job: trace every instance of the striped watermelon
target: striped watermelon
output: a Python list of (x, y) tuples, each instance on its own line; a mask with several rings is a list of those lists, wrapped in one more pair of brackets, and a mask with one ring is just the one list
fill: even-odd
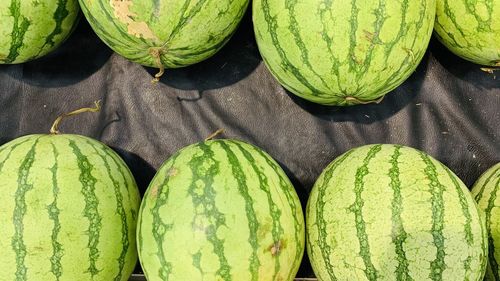
[(83, 12), (96, 33), (108, 46), (121, 55), (133, 61), (146, 66), (175, 68), (186, 66), (199, 62), (213, 55), (228, 41), (243, 16), (248, 5), (248, 0), (199, 0), (195, 1), (163, 0), (148, 1), (136, 0), (80, 0)]
[(61, 43), (65, 41), (76, 25), (79, 13), (78, 0), (0, 0), (0, 64), (12, 64), (21, 63), (44, 56), (58, 47)]
[(188, 280), (255, 281), (266, 280), (292, 281), (300, 264), (304, 249), (304, 220), (300, 202), (291, 183), (279, 166), (269, 155), (258, 148), (242, 142), (233, 140), (214, 140), (191, 145), (181, 150), (162, 165), (145, 193), (139, 213), (138, 232), (137, 240), (140, 260), (147, 279), (151, 281), (160, 280)]
[(460, 57), (478, 64), (492, 66), (500, 66), (500, 0), (482, 0), (466, 1), (444, 0), (437, 0), (437, 14), (435, 28), (437, 37), (447, 48)]
[(435, 12), (435, 0), (397, 1), (382, 0), (378, 1), (363, 0), (330, 1), (316, 0), (253, 0), (253, 18), (258, 47), (268, 68), (281, 84), (293, 93), (312, 102), (328, 105), (350, 105), (374, 102), (379, 102), (384, 95), (398, 86), (414, 71), (426, 51), (433, 28)]
[(498, 198), (500, 197), (500, 163), (498, 163), (483, 174), (474, 185), (472, 192), (479, 205), (479, 208), (485, 212), (486, 218), (486, 226), (489, 236), (489, 266), (486, 280), (495, 281), (500, 281), (500, 270), (499, 266), (500, 256), (500, 202)]
[(136, 184), (130, 172), (118, 155), (105, 145), (95, 140), (77, 135), (30, 135), (13, 140), (0, 147), (0, 248), (3, 252), (0, 256), (0, 280), (50, 281), (63, 280), (94, 281), (127, 280), (132, 272), (137, 260), (135, 237), (136, 221), (140, 198)]
[(332, 162), (323, 172), (313, 187), (306, 210), (307, 248), (314, 271), (320, 280), (358, 280), (408, 280), (478, 281), (483, 279), (487, 261), (487, 244), (485, 227), (474, 200), (466, 187), (455, 174), (442, 164), (426, 154), (414, 149), (397, 145), (368, 145), (350, 150)]

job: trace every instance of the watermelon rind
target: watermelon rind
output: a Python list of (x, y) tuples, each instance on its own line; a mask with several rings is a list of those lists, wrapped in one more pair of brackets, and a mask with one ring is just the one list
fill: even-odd
[(14, 64), (23, 63), (38, 58), (42, 57), (52, 52), (60, 46), (70, 35), (78, 23), (80, 8), (77, 0), (2, 0), (0, 3), (0, 64)]
[(221, 1), (217, 0), (184, 1), (170, 0), (145, 1), (137, 0), (124, 0), (120, 1), (112, 0), (80, 0), (82, 11), (95, 32), (107, 45), (117, 53), (134, 62), (147, 66), (161, 68), (175, 68), (187, 66), (204, 60), (213, 55), (226, 44), (231, 37), (245, 13), (248, 5), (248, 0)]
[(489, 250), (488, 254), (489, 258), (486, 280), (491, 281), (500, 281), (500, 275), (499, 263), (500, 259), (500, 204), (498, 200), (500, 197), (500, 163), (498, 163), (483, 173), (473, 186), (472, 193), (478, 203), (479, 207), (485, 214), (486, 227), (488, 232), (488, 244)]
[(291, 281), (296, 275), (303, 255), (305, 234), (303, 214), (299, 199), (292, 185), (280, 167), (267, 153), (252, 145), (236, 140), (212, 140), (191, 145), (182, 149), (163, 164), (150, 184), (143, 198), (139, 214), (137, 240), (140, 262), (148, 281), (184, 280), (199, 281), (219, 280), (258, 281), (262, 280)]
[(325, 169), (316, 182), (310, 195), (306, 210), (306, 228), (307, 252), (315, 273), (319, 280), (359, 281), (370, 280), (408, 280), (423, 281), (428, 280), (481, 281), (485, 273), (487, 261), (487, 236), (484, 218), (468, 189), (450, 169), (424, 152), (406, 146), (387, 144), (373, 144), (352, 149), (337, 158)]
[(380, 102), (382, 97), (405, 81), (414, 71), (425, 54), (433, 30), (435, 14), (435, 0), (370, 1), (366, 0), (329, 1), (313, 0), (296, 1), (280, 0), (253, 0), (253, 21), (258, 47), (265, 63), (270, 71), (283, 86), (292, 93), (310, 101), (321, 104), (342, 106)]
[(128, 280), (137, 262), (137, 253), (135, 240), (137, 215), (140, 202), (140, 196), (134, 178), (121, 158), (110, 148), (98, 141), (84, 136), (66, 134), (56, 135), (31, 135), (18, 138), (0, 146), (0, 220), (1, 224), (0, 231), (0, 280), (48, 281), (66, 280), (91, 281), (124, 281)]
[(462, 58), (480, 65), (500, 67), (500, 0), (494, 0), (460, 1), (442, 0), (437, 0), (437, 7), (435, 27), (435, 33), (437, 38), (451, 51)]

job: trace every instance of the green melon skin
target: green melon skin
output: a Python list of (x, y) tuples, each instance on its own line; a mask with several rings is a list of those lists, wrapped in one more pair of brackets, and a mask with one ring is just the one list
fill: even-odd
[(489, 254), (488, 252), (489, 258), (487, 274), (485, 280), (490, 281), (500, 281), (500, 270), (498, 264), (500, 260), (500, 189), (500, 163), (497, 163), (483, 174), (473, 186), (472, 193), (478, 203), (480, 209), (485, 213), (486, 219), (486, 227), (488, 232)]
[(307, 251), (317, 278), (322, 281), (366, 281), (412, 280), (417, 281), (481, 281), (485, 273), (487, 262), (487, 235), (484, 219), (468, 189), (455, 174), (442, 164), (423, 152), (405, 146), (385, 144), (375, 144), (355, 148), (338, 157), (324, 170), (313, 187), (306, 209), (306, 229)]
[(137, 238), (140, 262), (148, 281), (166, 280), (215, 281), (291, 281), (296, 276), (303, 255), (305, 234), (303, 214), (300, 202), (293, 186), (278, 164), (267, 153), (256, 147), (237, 140), (213, 140), (199, 143), (185, 147), (164, 163), (158, 171), (147, 190), (140, 207)]
[(16, 139), (0, 147), (0, 248), (2, 252), (0, 259), (1, 280), (36, 281), (61, 281), (66, 280), (89, 281), (127, 281), (137, 262), (137, 255), (135, 239), (137, 214), (140, 202), (140, 196), (135, 182), (123, 160), (107, 146), (95, 140), (80, 135), (30, 135)]
[(435, 14), (435, 0), (382, 0), (378, 1), (364, 0), (326, 1), (320, 0), (253, 0), (253, 19), (256, 38), (260, 52), (269, 70), (286, 89), (303, 98), (319, 104), (343, 106), (375, 102), (379, 102), (384, 95), (397, 87), (411, 75), (421, 60), (427, 48), (433, 29)]
[(77, 0), (0, 0), (0, 64), (16, 64), (26, 62), (43, 56), (53, 51), (63, 43), (69, 36), (78, 22), (80, 9)]
[[(248, 0), (198, 0), (194, 1), (180, 0), (157, 0), (153, 1), (133, 0), (80, 0), (81, 7), (89, 23), (100, 38), (113, 50), (127, 59), (145, 66), (175, 68), (187, 66), (204, 60), (216, 53), (231, 37), (243, 16), (248, 5)], [(160, 54), (161, 62), (157, 59)]]
[(462, 58), (481, 65), (492, 66), (500, 66), (500, 0), (483, 0), (465, 1), (443, 0), (437, 0), (437, 10), (435, 26), (435, 33), (437, 38), (451, 51)]

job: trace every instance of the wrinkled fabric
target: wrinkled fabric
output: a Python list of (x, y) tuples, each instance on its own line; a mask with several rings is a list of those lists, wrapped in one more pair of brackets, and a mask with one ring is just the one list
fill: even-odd
[[(210, 59), (199, 64), (181, 69), (167, 70), (159, 83), (150, 83), (157, 70), (132, 63), (111, 51), (92, 31), (84, 19), (69, 40), (54, 53), (41, 59), (20, 65), (0, 65), (0, 144), (26, 134), (47, 133), (58, 115), (83, 107), (92, 106), (94, 101), (101, 100), (103, 109), (98, 113), (87, 113), (65, 119), (60, 126), (60, 132), (86, 135), (102, 141), (117, 151), (130, 167), (143, 193), (155, 172), (165, 160), (182, 147), (201, 141), (219, 128), (226, 130), (220, 137), (244, 140), (265, 150), (279, 162), (294, 184), (304, 206), (309, 192), (320, 173), (333, 159), (351, 148), (372, 143), (397, 143), (423, 150), (441, 161), (452, 170), (470, 187), (486, 169), (500, 161), (500, 71), (493, 74), (482, 71), (480, 67), (454, 56), (434, 39), (417, 70), (405, 83), (392, 92), (379, 104), (363, 105), (342, 108), (316, 105), (294, 96), (280, 86), (263, 64), (254, 39), (250, 17), (247, 15), (234, 37), (220, 52)], [(298, 276), (307, 277), (313, 274), (306, 257)]]

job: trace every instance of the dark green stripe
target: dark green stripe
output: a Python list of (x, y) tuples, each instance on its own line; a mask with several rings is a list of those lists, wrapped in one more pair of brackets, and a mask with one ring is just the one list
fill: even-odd
[[(259, 179), (259, 185), (260, 189), (266, 193), (269, 209), (269, 213), (272, 219), (272, 229), (271, 231), (274, 245), (281, 243), (281, 237), (283, 236), (284, 232), (283, 228), (280, 223), (281, 211), (277, 205), (273, 201), (268, 179), (265, 173), (256, 165), (256, 161), (252, 154), (242, 146), (239, 142), (231, 141), (226, 141), (232, 144), (239, 148), (239, 149), (246, 159)], [(274, 272), (272, 280), (276, 280), (276, 277), (280, 269), (280, 264), (279, 253), (277, 253), (275, 257), (275, 265)]]
[[(489, 250), (487, 245), (485, 244), (488, 243), (488, 239), (483, 239), (483, 236), (481, 238), (481, 253), (480, 255), (481, 259), (481, 263), (479, 271), (482, 272), (487, 272), (488, 262), (488, 251)], [(489, 234), (486, 228), (486, 224), (483, 220), (483, 217), (479, 216), (480, 222), (480, 228), (481, 234), (488, 238)]]
[[(298, 242), (295, 245), (295, 255), (293, 265), (291, 268), (298, 268), (301, 261), (302, 256), (304, 249), (302, 243), (298, 243), (303, 239), (304, 226), (302, 220), (299, 221), (299, 216), (303, 216), (303, 213), (301, 209), (300, 202), (298, 206), (296, 202), (298, 199), (293, 186), (290, 181), (286, 176), (282, 176), (281, 173), (284, 173), (280, 166), (266, 153), (261, 150), (261, 149), (254, 147), (254, 151), (262, 157), (273, 170), (282, 172), (277, 174), (279, 178), (279, 184), (282, 190), (291, 209), (292, 214), (296, 214), (293, 216), (294, 224), (294, 240)], [(290, 271), (287, 280), (292, 280), (294, 272)]]
[[(193, 157), (188, 163), (193, 175), (188, 193), (191, 195), (195, 210), (203, 210), (197, 213), (192, 222), (194, 228), (196, 228), (196, 216), (201, 216), (209, 221), (209, 225), (203, 227), (207, 240), (213, 245), (213, 251), (217, 257), (219, 262), (219, 267), (215, 273), (222, 280), (228, 281), (232, 279), (230, 274), (231, 268), (224, 253), (224, 240), (217, 237), (217, 231), (219, 227), (226, 225), (225, 219), (225, 215), (218, 210), (215, 203), (216, 190), (214, 188), (214, 177), (219, 174), (220, 164), (218, 160), (216, 160), (213, 152), (207, 144), (199, 143), (194, 148), (198, 149), (201, 153)], [(197, 182), (203, 183), (201, 187), (197, 187)]]
[[(337, 79), (333, 79), (336, 81), (337, 85), (341, 92), (346, 92), (346, 90), (342, 88), (340, 76), (340, 72), (339, 68), (341, 64), (339, 60), (334, 56), (335, 52), (334, 53), (335, 46), (333, 46), (333, 39), (329, 35), (330, 29), (328, 26), (328, 22), (325, 15), (332, 13), (333, 5), (333, 1), (326, 1), (322, 3), (324, 4), (319, 5), (318, 13), (320, 16), (320, 20), (322, 25), (322, 29), (321, 34), (323, 40), (326, 44), (328, 49), (328, 54), (330, 58), (331, 64), (331, 71), (330, 71), (333, 76), (337, 77)], [(332, 97), (334, 94), (332, 91)]]
[(11, 0), (11, 4), (9, 8), (10, 13), (14, 20), (13, 29), (11, 33), (11, 44), (8, 56), (4, 60), (4, 62), (9, 63), (14, 62), (19, 55), (19, 49), (22, 48), (23, 44), (24, 37), (31, 23), (27, 18), (22, 15), (20, 10), (21, 8), (21, 0)]
[[(413, 50), (415, 50), (415, 45), (420, 37), (414, 35), (413, 41), (410, 47), (404, 49), (408, 54), (398, 69), (394, 70), (392, 74), (388, 77), (384, 77), (382, 80), (386, 81), (386, 83), (382, 84), (378, 87), (374, 89), (370, 89), (371, 91), (376, 93), (381, 91), (384, 93), (391, 91), (401, 84), (402, 78), (408, 77), (418, 66), (417, 62), (421, 61), (426, 50), (425, 48), (421, 48), (418, 53), (413, 53)], [(427, 1), (420, 1), (421, 7), (419, 14), (419, 19), (415, 23), (416, 30), (414, 34), (420, 34), (424, 25), (425, 21), (424, 21), (427, 9)], [(403, 35), (397, 35), (400, 36), (404, 36), (408, 30), (404, 29), (403, 31)], [(403, 5), (407, 5), (408, 0), (403, 1)], [(403, 12), (403, 16), (407, 14), (406, 12)], [(390, 57), (386, 54), (386, 58)], [(402, 39), (401, 37), (396, 40)], [(430, 35), (428, 39), (430, 41)], [(395, 45), (398, 42), (394, 42)], [(402, 6), (406, 8), (406, 6)]]
[(392, 242), (394, 243), (397, 256), (397, 260), (398, 264), (396, 270), (396, 280), (401, 281), (411, 281), (415, 280), (409, 275), (409, 263), (405, 251), (404, 245), (409, 234), (406, 232), (402, 221), (403, 203), (403, 199), (401, 193), (401, 188), (400, 173), (398, 165), (399, 164), (398, 159), (401, 154), (400, 150), (402, 146), (394, 145), (395, 149), (390, 161), (391, 167), (389, 171), (389, 175), (391, 179), (390, 186), (393, 191), (393, 196), (391, 204), (392, 208)]
[(13, 151), (19, 146), (25, 143), (32, 141), (32, 139), (30, 138), (26, 138), (24, 141), (17, 143), (11, 146), (5, 146), (0, 152), (0, 154), (4, 152), (4, 150), (10, 149), (6, 156), (0, 163), (0, 171), (2, 171), (4, 165), (9, 159)]
[(420, 151), (421, 158), (427, 166), (424, 169), (425, 174), (430, 182), (429, 184), (431, 196), (432, 220), (432, 226), (431, 231), (434, 245), (436, 248), (436, 257), (431, 263), (431, 271), (429, 278), (434, 281), (442, 280), (442, 273), (446, 267), (445, 260), (445, 239), (443, 234), (444, 224), (444, 207), (443, 196), (445, 188), (439, 181), (436, 167), (428, 155)]
[(488, 238), (489, 260), (489, 265), (493, 274), (496, 280), (500, 280), (499, 267), (497, 260), (495, 258), (495, 249), (494, 240), (491, 234), (492, 216), (492, 211), (495, 207), (495, 202), (497, 198), (497, 193), (500, 186), (500, 175), (497, 180), (494, 188), (491, 192), (491, 196), (488, 201), (487, 208), (485, 209), (486, 219), (486, 226), (488, 233)]
[(472, 216), (469, 208), (472, 207), (468, 204), (466, 196), (467, 196), (471, 193), (465, 194), (458, 181), (457, 178), (450, 169), (441, 163), (441, 167), (446, 171), (449, 177), (452, 181), (454, 185), (459, 198), (460, 205), (462, 210), (462, 214), (464, 215), (465, 219), (465, 224), (464, 228), (465, 234), (465, 238), (469, 246), (472, 246), (474, 243), (474, 235), (472, 229)]
[[(301, 91), (295, 88), (290, 85), (287, 84), (289, 83), (280, 77), (282, 76), (277, 74), (280, 73), (274, 69), (275, 65), (269, 62), (265, 56), (263, 56), (262, 59), (266, 65), (268, 69), (278, 82), (282, 85), (287, 89), (295, 93), (301, 93)], [(257, 34), (261, 34), (257, 31), (256, 30)], [(279, 68), (279, 65), (277, 65), (275, 66)]]
[(93, 165), (89, 161), (86, 155), (82, 153), (75, 141), (70, 139), (69, 141), (69, 145), (77, 159), (77, 164), (80, 171), (79, 180), (82, 186), (81, 192), (84, 196), (85, 206), (83, 212), (84, 216), (89, 220), (89, 226), (86, 232), (89, 238), (87, 246), (89, 250), (89, 265), (87, 272), (91, 274), (92, 280), (102, 270), (97, 268), (97, 261), (100, 255), (98, 247), (102, 223), (101, 222), (102, 219), (98, 210), (99, 201), (95, 193), (95, 186), (98, 180), (92, 176)]
[(201, 275), (203, 276), (205, 273), (201, 265), (201, 258), (202, 254), (200, 250), (199, 250), (193, 255), (192, 256), (192, 265), (196, 268), (197, 268)]
[(258, 275), (260, 264), (258, 253), (259, 245), (257, 235), (259, 227), (259, 224), (253, 204), (253, 199), (250, 194), (247, 184), (247, 179), (245, 173), (242, 168), (240, 161), (229, 145), (224, 141), (215, 141), (226, 152), (230, 167), (231, 165), (232, 174), (237, 183), (238, 190), (245, 202), (245, 206), (246, 216), (248, 220), (249, 236), (248, 241), (252, 248), (252, 253), (250, 259), (249, 270), (251, 274), (251, 280), (254, 281), (260, 280)]
[[(468, 0), (463, 0), (463, 2), (465, 6), (467, 11), (467, 15), (472, 15), (478, 23), (476, 29), (477, 32), (492, 32), (492, 24), (493, 4), (494, 1), (488, 0), (479, 2)], [(488, 18), (485, 20), (481, 19), (483, 18), (476, 12), (475, 5), (475, 4), (480, 3), (485, 5), (487, 9), (488, 13)]]
[[(498, 168), (497, 168), (490, 174), (481, 187), (479, 192), (478, 193), (475, 197), (475, 201), (480, 202), (482, 199), (485, 189), (496, 174), (500, 172), (500, 164)], [(487, 172), (489, 172), (488, 170)]]
[(409, 5), (408, 0), (403, 0), (401, 4), (401, 10), (400, 14), (402, 18), (398, 33), (394, 39), (388, 42), (384, 42), (385, 56), (385, 57), (386, 62), (388, 58), (393, 49), (400, 40), (407, 34), (407, 30), (408, 26), (407, 27), (406, 17), (408, 13), (408, 11)]
[(16, 280), (27, 280), (27, 268), (25, 264), (25, 258), (28, 253), (24, 241), (24, 216), (27, 210), (26, 197), (27, 192), (33, 188), (33, 185), (29, 183), (28, 179), (30, 170), (35, 160), (35, 149), (39, 139), (37, 138), (24, 158), (18, 171), (18, 180), (17, 178), (18, 186), (15, 195), (15, 205), (13, 213), (13, 221), (15, 232), (11, 240), (11, 244), (16, 256), (16, 273), (15, 271)]
[[(248, 3), (249, 2), (243, 1), (243, 4), (240, 8), (237, 15), (234, 16), (235, 21), (229, 22), (227, 26), (220, 30), (219, 34), (225, 36), (223, 37), (213, 36), (209, 37), (205, 44), (202, 44), (200, 49), (194, 49), (190, 47), (183, 46), (174, 48), (168, 46), (177, 34), (182, 34), (182, 30), (176, 31), (175, 34), (171, 33), (172, 38), (168, 39), (162, 46), (166, 49), (166, 53), (161, 56), (162, 64), (168, 67), (180, 67), (184, 66), (188, 63), (197, 61), (213, 54), (224, 46), (229, 41), (233, 34), (235, 29), (235, 25), (238, 25), (246, 10)], [(228, 11), (219, 11), (219, 15), (221, 16)], [(233, 4), (232, 2), (226, 6), (228, 10)], [(195, 15), (190, 15), (187, 17), (191, 17)]]
[[(368, 49), (365, 53), (366, 53), (363, 63), (357, 67), (356, 76), (358, 80), (365, 77), (369, 67), (371, 66), (371, 62), (373, 58), (373, 53), (375, 49), (375, 46), (379, 45), (384, 43), (379, 36), (386, 19), (388, 18), (386, 14), (386, 9), (385, 0), (379, 0), (378, 9), (374, 10), (374, 14), (376, 18), (376, 20), (373, 25), (374, 27), (374, 31), (372, 34), (368, 34), (365, 30), (365, 36), (369, 37), (370, 45)], [(386, 56), (385, 60), (386, 62), (388, 58)], [(351, 94), (355, 94), (355, 92)], [(402, 16), (405, 17), (405, 15)]]
[(59, 188), (57, 180), (58, 160), (59, 153), (55, 145), (51, 143), (54, 159), (54, 164), (50, 170), (52, 174), (52, 194), (54, 198), (51, 204), (47, 206), (47, 210), (49, 215), (50, 220), (52, 220), (54, 225), (53, 225), (51, 237), (52, 245), (52, 255), (50, 259), (51, 263), (51, 273), (55, 276), (57, 281), (59, 281), (62, 275), (62, 267), (61, 260), (63, 256), (63, 251), (62, 244), (58, 240), (61, 227), (59, 218), (60, 210), (57, 205), (58, 201)]
[[(116, 203), (117, 201), (116, 212), (120, 216), (121, 224), (121, 241), (122, 249), (118, 258), (118, 271), (113, 280), (116, 281), (120, 281), (123, 276), (123, 271), (125, 266), (126, 258), (130, 245), (128, 234), (129, 231), (128, 226), (128, 222), (125, 208), (123, 202), (123, 197), (121, 192), (121, 188), (120, 184), (114, 177), (107, 159), (106, 158), (107, 154), (106, 151), (108, 148), (101, 144), (100, 147), (96, 147), (95, 142), (87, 141), (87, 144), (93, 148), (97, 155), (103, 160), (107, 173), (107, 175), (111, 180), (113, 184)], [(116, 169), (120, 169), (119, 165)], [(104, 150), (105, 154), (102, 153)]]
[[(262, 0), (261, 4), (261, 8), (263, 12), (264, 17), (268, 27), (268, 33), (272, 40), (273, 45), (275, 48), (283, 64), (282, 66), (284, 70), (289, 72), (293, 76), (308, 89), (312, 94), (317, 95), (326, 95), (328, 94), (320, 90), (315, 87), (310, 83), (308, 81), (301, 72), (288, 58), (279, 41), (277, 34), (278, 25), (276, 17), (271, 15), (269, 4), (269, 0)], [(287, 85), (287, 83), (283, 85)]]
[(108, 32), (106, 28), (102, 26), (99, 20), (93, 16), (93, 15), (90, 11), (89, 7), (86, 5), (86, 1), (80, 1), (81, 10), (85, 12), (85, 16), (87, 20), (92, 26), (92, 27), (96, 32), (96, 34), (100, 35), (99, 38), (104, 42), (111, 48), (115, 48), (117, 44), (115, 42), (122, 45), (119, 47), (129, 47), (131, 43), (127, 42), (121, 41), (121, 39), (130, 39), (127, 35), (126, 37), (120, 36), (115, 36)]
[(179, 12), (180, 16), (182, 17), (178, 20), (177, 24), (172, 30), (168, 38), (163, 45), (168, 47), (168, 43), (170, 43), (175, 37), (176, 36), (181, 33), (182, 28), (197, 14), (200, 12), (204, 5), (209, 3), (211, 1), (209, 0), (198, 0), (196, 3), (186, 16), (183, 15), (188, 11), (188, 9), (191, 5), (191, 1), (185, 1), (184, 4)]
[(113, 151), (109, 151), (109, 147), (103, 145), (102, 148), (106, 152), (106, 156), (110, 157), (115, 165), (123, 180), (125, 187), (126, 192), (127, 190), (127, 196), (129, 199), (130, 204), (126, 204), (130, 207), (131, 216), (133, 221), (136, 221), (137, 217), (137, 213), (138, 211), (136, 206), (138, 206), (137, 201), (133, 201), (141, 198), (137, 198), (137, 192), (138, 192), (135, 180), (128, 169), (126, 165), (120, 157), (115, 153)]
[(55, 37), (63, 32), (62, 28), (62, 24), (63, 22), (69, 14), (69, 12), (66, 7), (67, 5), (68, 0), (58, 0), (57, 8), (56, 9), (54, 13), (53, 18), (55, 22), (55, 26), (53, 31), (48, 35), (44, 44), (41, 49), (47, 45), (54, 47), (55, 43), (54, 39)]
[[(156, 254), (159, 264), (161, 264), (158, 274), (161, 280), (169, 280), (169, 277), (172, 271), (172, 263), (167, 261), (165, 257), (164, 246), (164, 237), (165, 233), (173, 228), (173, 224), (164, 223), (161, 217), (160, 208), (165, 205), (168, 201), (170, 193), (170, 188), (168, 185), (171, 178), (167, 172), (174, 168), (175, 162), (180, 153), (178, 152), (169, 159), (170, 165), (168, 166), (162, 166), (161, 169), (166, 170), (165, 178), (160, 184), (148, 187), (148, 192), (146, 196), (156, 197), (152, 199), (147, 198), (143, 198), (144, 202), (148, 200), (154, 201), (154, 206), (149, 210), (153, 218), (152, 223), (153, 232), (152, 233), (157, 250)], [(141, 224), (139, 225), (138, 236), (139, 245), (140, 249), (144, 249)], [(153, 278), (151, 274), (146, 271), (147, 267), (143, 267), (146, 276)], [(152, 183), (156, 183), (159, 173), (153, 178)], [(141, 213), (146, 210), (140, 210)], [(140, 207), (144, 206), (144, 204)]]
[(349, 20), (349, 24), (350, 28), (349, 32), (350, 36), (349, 43), (348, 60), (349, 64), (349, 69), (354, 71), (358, 68), (355, 50), (357, 44), (356, 35), (358, 27), (358, 20), (359, 10), (360, 10), (356, 5), (357, 1), (356, 0), (352, 0), (350, 1), (351, 5), (351, 8)]
[[(325, 268), (330, 278), (330, 280), (334, 281), (338, 280), (334, 272), (334, 264), (330, 259), (332, 252), (332, 248), (327, 239), (328, 237), (328, 229), (327, 231), (328, 224), (327, 219), (324, 215), (324, 210), (326, 203), (326, 191), (328, 187), (331, 182), (332, 177), (336, 170), (355, 150), (350, 150), (341, 156), (333, 161), (325, 170), (323, 177), (323, 184), (318, 187), (317, 203), (316, 212), (316, 224), (318, 235), (318, 241), (311, 241), (310, 236), (307, 240), (311, 243), (315, 242), (321, 253)], [(310, 250), (312, 247), (310, 244)]]
[[(106, 7), (111, 7), (112, 10), (113, 8), (109, 5), (110, 1), (106, 6), (105, 1), (98, 1), (103, 13), (104, 13), (109, 22), (110, 23), (114, 26), (116, 31), (121, 35), (119, 36), (114, 36), (113, 39), (116, 40), (116, 38), (121, 36), (121, 37), (126, 39), (136, 44), (132, 45), (125, 45), (122, 47), (127, 47), (131, 46), (136, 47), (132, 50), (136, 52), (138, 46), (134, 45), (142, 42), (144, 46), (151, 46), (150, 42), (145, 39), (141, 36), (141, 37), (134, 36), (129, 33), (128, 32), (128, 25), (124, 24), (124, 23), (120, 22), (122, 24), (118, 24), (114, 15), (114, 12), (112, 16)], [(124, 25), (127, 27), (127, 30), (123, 30), (121, 26), (123, 26)], [(145, 49), (146, 52), (149, 49)]]
[[(92, 14), (93, 9), (89, 9), (85, 4), (84, 1), (79, 1), (84, 11), (87, 11), (86, 15), (89, 22), (95, 28), (101, 32), (104, 36), (99, 36), (103, 41), (111, 47), (116, 47), (115, 41), (120, 44), (120, 48), (124, 48), (126, 50), (131, 50), (135, 55), (138, 51), (134, 48), (131, 48), (131, 45), (135, 47), (142, 42), (145, 47), (151, 46), (145, 39), (141, 37), (139, 38), (128, 33), (128, 31), (123, 30), (119, 24), (117, 24), (115, 16), (109, 13), (107, 7), (111, 7), (108, 3), (105, 7), (105, 1), (98, 1), (99, 7), (106, 18), (108, 23), (113, 25), (118, 34), (111, 34), (106, 31), (110, 29), (101, 25), (101, 20), (96, 19)], [(146, 47), (143, 52), (149, 55), (148, 49)], [(122, 39), (126, 42), (121, 41)]]
[(308, 50), (300, 34), (301, 29), (299, 24), (297, 20), (297, 17), (295, 13), (295, 7), (298, 1), (299, 0), (285, 0), (285, 9), (288, 10), (289, 17), (288, 18), (290, 22), (288, 28), (294, 39), (296, 45), (300, 52), (302, 61), (307, 67), (322, 83), (324, 87), (330, 91), (331, 90), (328, 84), (323, 78), (322, 76), (315, 71), (309, 60)]
[(378, 279), (379, 275), (377, 270), (374, 266), (371, 259), (370, 249), (367, 232), (366, 231), (366, 225), (363, 216), (363, 211), (364, 201), (362, 198), (362, 193), (364, 190), (364, 177), (370, 173), (368, 167), (369, 163), (381, 149), (382, 145), (373, 145), (370, 149), (364, 161), (362, 166), (358, 168), (356, 172), (354, 185), (355, 201), (350, 207), (349, 209), (353, 214), (354, 212), (357, 237), (359, 241), (360, 250), (359, 254), (363, 260), (365, 267), (364, 271), (368, 280), (373, 281)]
[[(465, 34), (462, 27), (458, 24), (455, 14), (454, 14), (449, 5), (448, 0), (444, 0), (444, 13), (449, 20), (448, 24), (451, 22), (455, 28), (456, 31), (460, 34), (462, 38), (461, 39), (466, 42), (466, 46), (470, 46), (470, 44), (467, 39), (468, 38)], [(458, 41), (455, 40), (455, 36), (453, 36), (454, 32), (453, 34), (449, 33), (448, 34), (452, 40), (456, 45), (460, 47), (464, 47), (463, 44), (459, 44)], [(442, 30), (449, 30), (449, 28), (446, 28)], [(457, 0), (452, 0), (455, 1)]]

